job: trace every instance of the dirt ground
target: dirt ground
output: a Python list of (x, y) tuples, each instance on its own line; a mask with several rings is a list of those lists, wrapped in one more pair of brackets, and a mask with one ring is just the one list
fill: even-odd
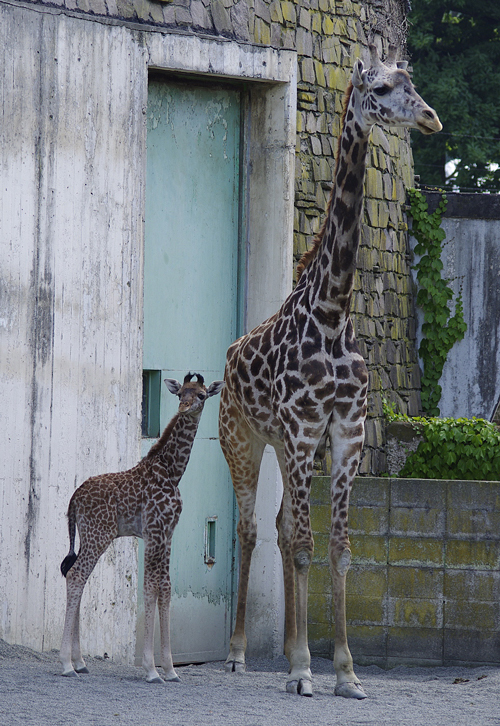
[(333, 696), (334, 680), (332, 663), (320, 658), (313, 658), (314, 698), (305, 698), (285, 693), (287, 662), (284, 657), (272, 660), (249, 660), (245, 674), (225, 674), (222, 662), (177, 667), (182, 682), (161, 685), (147, 684), (141, 668), (120, 665), (104, 659), (87, 658), (90, 674), (74, 679), (61, 678), (57, 652), (39, 653), (23, 647), (9, 645), (0, 639), (0, 726), (32, 726), (117, 726), (129, 724), (136, 726), (218, 726), (222, 724), (248, 726), (338, 726), (500, 726), (500, 667), (460, 667), (417, 668), (399, 667), (386, 671), (375, 666), (357, 667), (356, 671), (369, 697), (361, 702)]

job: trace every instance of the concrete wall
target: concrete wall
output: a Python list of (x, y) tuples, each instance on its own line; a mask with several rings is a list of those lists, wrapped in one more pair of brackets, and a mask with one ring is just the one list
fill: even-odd
[[(353, 563), (347, 578), (347, 611), (349, 644), (355, 662), (389, 667), (399, 664), (500, 664), (500, 491), (498, 482), (445, 481), (362, 477), (356, 480), (351, 496), (350, 529)], [(329, 479), (319, 476), (313, 483), (313, 526), (315, 541), (315, 552), (309, 587), (309, 638), (312, 653), (333, 656), (332, 597), (328, 562), (327, 541), (330, 522)]]
[[(441, 415), (453, 417), (479, 417), (492, 420), (500, 402), (500, 195), (447, 194), (448, 205), (442, 224), (447, 236), (443, 244), (443, 276), (450, 280), (449, 284), (456, 296), (461, 290), (463, 299), (464, 317), (467, 327), (464, 339), (453, 346), (448, 355), (440, 382), (442, 395), (439, 406)], [(426, 192), (430, 212), (434, 210), (440, 197), (438, 193)], [(421, 341), (421, 326), (419, 320), (417, 340)]]

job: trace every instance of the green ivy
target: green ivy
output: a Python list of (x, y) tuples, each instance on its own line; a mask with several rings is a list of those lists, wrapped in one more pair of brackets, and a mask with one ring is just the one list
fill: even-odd
[(384, 402), (384, 412), (388, 421), (408, 421), (423, 438), (416, 451), (410, 454), (398, 476), (413, 478), (482, 480), (500, 481), (500, 430), (495, 424), (483, 419), (420, 417), (413, 418), (395, 413), (394, 407)]
[(448, 202), (444, 193), (433, 215), (428, 213), (428, 204), (423, 194), (415, 189), (408, 189), (412, 222), (411, 232), (417, 242), (415, 253), (421, 257), (416, 264), (418, 285), (417, 304), (423, 311), (422, 338), (418, 353), (423, 363), (423, 373), (421, 381), (421, 399), (423, 412), (431, 416), (439, 416), (438, 404), (441, 397), (441, 387), (439, 383), (448, 353), (455, 343), (463, 338), (467, 327), (463, 317), (463, 307), (461, 293), (455, 299), (455, 313), (452, 317), (449, 305), (453, 298), (453, 292), (441, 275), (443, 264), (441, 260), (442, 244), (446, 235), (441, 226), (442, 217)]

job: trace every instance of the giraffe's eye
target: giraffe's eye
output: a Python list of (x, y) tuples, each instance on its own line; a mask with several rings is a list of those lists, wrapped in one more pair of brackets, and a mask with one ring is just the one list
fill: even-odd
[(205, 394), (201, 392), (197, 395), (198, 399), (203, 400), (205, 399)]
[(382, 96), (388, 94), (391, 90), (390, 86), (384, 85), (374, 88), (375, 95)]

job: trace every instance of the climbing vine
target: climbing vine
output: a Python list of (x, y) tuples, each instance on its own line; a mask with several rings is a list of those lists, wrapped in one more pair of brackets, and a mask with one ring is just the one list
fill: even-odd
[(496, 425), (483, 419), (474, 418), (470, 419), (464, 418), (410, 417), (396, 412), (394, 405), (384, 400), (383, 405), (385, 418), (389, 422), (399, 421), (409, 423), (422, 438), (416, 450), (408, 456), (404, 465), (398, 475), (402, 477), (457, 480), (455, 479), (500, 481), (500, 430)]
[(418, 353), (423, 363), (423, 373), (421, 381), (421, 393), (422, 407), (425, 414), (431, 416), (439, 416), (438, 404), (441, 397), (441, 387), (439, 383), (448, 353), (455, 343), (463, 338), (467, 327), (464, 321), (462, 298), (460, 293), (455, 300), (455, 314), (451, 314), (449, 302), (453, 300), (453, 291), (441, 274), (443, 267), (441, 259), (442, 243), (446, 235), (441, 226), (441, 221), (447, 205), (447, 200), (444, 192), (435, 212), (429, 215), (427, 202), (420, 190), (408, 189), (412, 222), (411, 232), (417, 242), (415, 253), (420, 256), (416, 264), (418, 285), (417, 304), (423, 311), (422, 338)]

